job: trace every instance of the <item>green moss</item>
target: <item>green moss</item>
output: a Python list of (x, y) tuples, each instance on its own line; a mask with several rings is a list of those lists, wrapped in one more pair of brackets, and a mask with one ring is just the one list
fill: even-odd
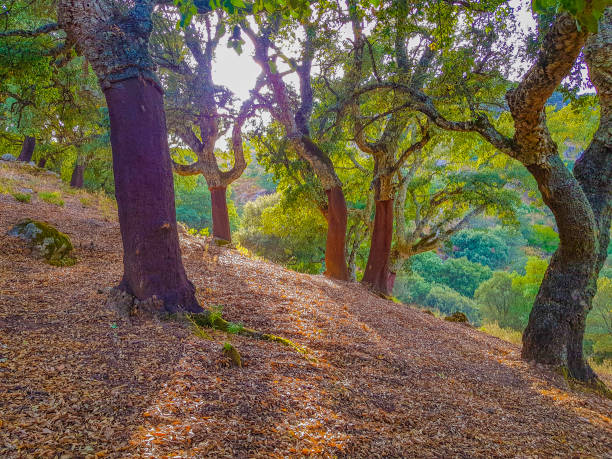
[(224, 354), (228, 356), (231, 360), (234, 365), (238, 367), (242, 367), (242, 363), (241, 356), (237, 349), (230, 343), (229, 342), (225, 342), (223, 346), (223, 350)]
[(29, 203), (31, 199), (31, 195), (27, 193), (23, 193), (17, 192), (11, 194), (17, 201), (24, 203)]
[(606, 398), (612, 400), (612, 391), (607, 387), (603, 381), (596, 377), (593, 380), (586, 382), (578, 380), (572, 377), (569, 368), (564, 365), (558, 367), (554, 370), (565, 379), (572, 390), (597, 394)]
[(260, 340), (278, 343), (291, 349), (303, 355), (310, 361), (317, 361), (314, 357), (308, 356), (309, 350), (305, 347), (296, 344), (290, 340), (282, 337), (267, 333), (263, 333), (243, 326), (243, 325), (227, 321), (220, 316), (220, 307), (217, 307), (199, 314), (186, 314), (185, 316), (194, 329), (194, 333), (198, 334), (201, 327), (210, 328), (228, 333), (241, 335)]
[(61, 196), (60, 192), (56, 191), (54, 192), (39, 192), (38, 195), (39, 198), (48, 203), (60, 206), (64, 206), (64, 202)]
[(70, 238), (66, 234), (62, 233), (52, 226), (44, 222), (36, 221), (30, 219), (26, 219), (21, 221), (10, 230), (8, 234), (28, 241), (33, 248), (52, 265), (57, 266), (69, 266), (75, 264), (75, 260), (69, 256), (73, 248)]

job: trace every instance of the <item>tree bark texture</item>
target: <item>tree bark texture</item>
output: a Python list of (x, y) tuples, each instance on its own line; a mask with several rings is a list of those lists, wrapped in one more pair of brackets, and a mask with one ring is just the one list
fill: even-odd
[(346, 235), (348, 215), (346, 202), (341, 187), (336, 186), (326, 190), (328, 201), (327, 221), (328, 225), (325, 258), (325, 262), (326, 268), (325, 275), (332, 278), (342, 280), (349, 280), (349, 274), (345, 258), (345, 253)]
[(229, 217), (226, 196), (226, 187), (215, 187), (209, 188), (211, 195), (211, 201), (213, 225), (213, 237), (219, 238), (227, 241), (231, 241), (231, 233)]
[(171, 163), (168, 146), (162, 95), (156, 85), (144, 79), (131, 78), (114, 84), (104, 91), (109, 110), (115, 186), (124, 251), (124, 275), (119, 288), (142, 300), (155, 296), (163, 301), (165, 310), (169, 312), (186, 311), (198, 312), (202, 311), (195, 297), (195, 288), (186, 276), (181, 257), (177, 229)]
[(83, 188), (84, 184), (84, 176), (85, 164), (81, 164), (77, 161), (73, 170), (72, 176), (71, 177), (70, 186), (76, 188)]
[(19, 161), (30, 162), (32, 158), (35, 147), (36, 141), (34, 137), (29, 136), (25, 136), (20, 154), (18, 158)]
[(588, 201), (581, 187), (564, 165), (558, 156), (552, 156), (546, 164), (528, 166), (529, 170), (536, 179), (544, 201), (554, 214), (559, 230), (560, 246), (552, 258), (531, 311), (528, 325), (523, 335), (522, 358), (547, 364), (560, 365), (567, 367), (573, 377), (583, 380), (590, 380), (594, 375), (583, 358), (582, 345), (586, 317), (591, 307), (591, 301), (595, 293), (595, 288), (591, 279), (595, 262), (597, 257), (596, 250), (597, 245), (594, 216)]
[(109, 112), (115, 188), (124, 253), (124, 276), (118, 288), (143, 301), (157, 296), (166, 312), (188, 311), (197, 312), (203, 311), (195, 297), (195, 288), (187, 278), (182, 262), (177, 230), (172, 173), (162, 95), (148, 50), (149, 38), (152, 28), (151, 16), (154, 6), (152, 1), (114, 2), (107, 0), (58, 0), (57, 7), (59, 24), (91, 64), (104, 91)]
[(600, 32), (588, 38), (585, 54), (591, 79), (597, 90), (601, 107), (600, 125), (590, 145), (576, 163), (573, 176), (568, 172), (557, 155), (548, 164), (528, 167), (537, 180), (545, 202), (552, 210), (559, 228), (560, 246), (553, 256), (530, 315), (529, 322), (523, 336), (523, 358), (544, 363), (566, 366), (571, 376), (582, 381), (592, 381), (597, 377), (583, 357), (582, 346), (586, 317), (592, 306), (592, 300), (596, 292), (598, 274), (606, 259), (612, 210), (612, 125), (611, 121), (612, 83), (612, 8), (608, 8), (600, 23)]
[(393, 199), (386, 200), (377, 200), (375, 208), (375, 217), (368, 260), (362, 282), (377, 291), (386, 295), (390, 294), (389, 287), (389, 264), (393, 230)]
[(37, 165), (40, 168), (44, 168), (46, 164), (47, 160), (46, 158), (40, 158)]

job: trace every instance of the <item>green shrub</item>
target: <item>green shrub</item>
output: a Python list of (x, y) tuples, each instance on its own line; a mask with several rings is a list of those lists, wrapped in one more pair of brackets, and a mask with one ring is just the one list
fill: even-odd
[(434, 285), (429, 292), (425, 300), (425, 305), (429, 307), (437, 309), (444, 315), (450, 315), (456, 312), (463, 312), (469, 318), (472, 323), (479, 323), (479, 315), (477, 307), (473, 300), (462, 295), (456, 291), (444, 285)]
[(23, 193), (15, 192), (17, 193), (12, 193), (12, 196), (18, 201), (24, 203), (29, 203), (31, 199), (31, 195), (27, 193)]
[(453, 257), (456, 258), (466, 257), (469, 261), (487, 266), (492, 269), (498, 269), (507, 265), (509, 261), (509, 245), (499, 236), (490, 232), (470, 229), (466, 229), (459, 232), (452, 237), (450, 242), (452, 246), (451, 251)]
[(554, 252), (558, 248), (559, 242), (559, 235), (551, 227), (543, 225), (535, 224), (531, 228), (526, 237), (529, 244), (531, 246), (539, 248), (543, 251), (550, 254)]
[(88, 196), (84, 196), (80, 198), (80, 200), (81, 204), (85, 207), (92, 207), (93, 203), (93, 201), (92, 197)]
[(423, 304), (432, 286), (432, 284), (426, 281), (419, 275), (415, 273), (407, 275), (402, 275), (396, 279), (394, 290), (395, 296), (404, 303), (410, 303)]
[(492, 274), (491, 269), (478, 263), (471, 262), (466, 257), (458, 258), (450, 258), (444, 261), (437, 255), (433, 252), (427, 252), (414, 256), (410, 261), (410, 266), (413, 273), (417, 274), (423, 278), (425, 282), (442, 284), (447, 286), (468, 297), (473, 297), (475, 291), (481, 283), (490, 278)]
[(476, 291), (474, 297), (477, 303), (483, 321), (490, 323), (496, 323), (500, 327), (505, 329), (509, 328), (513, 330), (522, 331), (527, 323), (529, 313), (531, 309), (531, 304), (524, 294), (522, 289), (513, 284), (514, 279), (520, 277), (515, 273), (509, 273), (501, 271), (493, 272), (492, 278), (482, 283)]
[(39, 198), (48, 203), (60, 206), (64, 206), (64, 202), (61, 196), (60, 192), (56, 191), (54, 192), (39, 192), (38, 195)]

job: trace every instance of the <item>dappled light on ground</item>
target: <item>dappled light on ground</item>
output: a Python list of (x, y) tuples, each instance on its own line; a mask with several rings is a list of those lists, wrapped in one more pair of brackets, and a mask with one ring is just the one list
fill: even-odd
[[(521, 362), (519, 348), (464, 325), (446, 322), (414, 308), (381, 299), (357, 284), (331, 281), (323, 277), (296, 273), (213, 244), (211, 240), (181, 234), (184, 262), (204, 306), (222, 305), (224, 319), (286, 338), (307, 349), (306, 355), (279, 344), (211, 330), (211, 340), (199, 338), (179, 321), (126, 320), (105, 307), (105, 295), (97, 291), (118, 283), (122, 267), (118, 224), (104, 220), (98, 208), (84, 206), (77, 195), (66, 194), (64, 208), (36, 200), (27, 205), (0, 194), (0, 232), (24, 216), (47, 221), (72, 237), (77, 265), (61, 268), (46, 265), (25, 252), (20, 240), (2, 237), (0, 264), (0, 457), (42, 457), (56, 455), (127, 457), (347, 456), (351, 457), (446, 456), (604, 456), (612, 451), (612, 402), (592, 393), (572, 392), (559, 374)], [(30, 187), (40, 190), (58, 188), (55, 179), (43, 177), (28, 178), (12, 171), (13, 180), (31, 180)], [(233, 367), (222, 348), (227, 340), (242, 354), (243, 368)]]

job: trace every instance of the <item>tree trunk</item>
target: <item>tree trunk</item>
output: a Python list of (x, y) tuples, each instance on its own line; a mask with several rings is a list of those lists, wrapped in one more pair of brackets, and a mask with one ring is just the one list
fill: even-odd
[[(530, 170), (538, 182), (545, 201), (553, 212), (559, 228), (560, 246), (553, 256), (530, 316), (529, 323), (523, 337), (523, 356), (541, 362), (566, 366), (571, 376), (582, 381), (596, 382), (596, 375), (585, 361), (582, 352), (582, 341), (587, 313), (592, 309), (592, 300), (596, 292), (598, 275), (605, 262), (610, 238), (610, 225), (612, 217), (612, 78), (609, 73), (612, 66), (612, 8), (608, 7), (601, 19), (599, 33), (589, 36), (584, 51), (591, 80), (597, 90), (601, 108), (599, 127), (587, 149), (575, 164), (573, 177), (564, 169), (558, 156), (550, 169)], [(562, 169), (564, 174), (557, 173)]]
[(44, 158), (40, 158), (37, 165), (40, 168), (44, 168), (46, 164), (47, 160), (47, 159), (43, 157)]
[(36, 141), (34, 137), (29, 136), (25, 136), (20, 154), (18, 158), (19, 161), (30, 162), (35, 148)]
[(124, 253), (124, 276), (118, 288), (143, 301), (154, 296), (163, 302), (164, 310), (168, 312), (188, 311), (195, 312), (203, 311), (195, 297), (195, 289), (192, 283), (187, 279), (181, 258), (177, 229), (172, 172), (168, 145), (162, 94), (156, 85), (143, 78), (128, 78), (114, 83), (104, 91), (109, 111), (115, 188)]
[(565, 366), (573, 377), (586, 381), (593, 379), (595, 375), (584, 359), (582, 346), (586, 317), (591, 307), (591, 302), (596, 290), (593, 280), (593, 270), (597, 257), (597, 243), (593, 211), (580, 185), (563, 164), (559, 156), (551, 156), (546, 163), (539, 165), (532, 165), (527, 168), (536, 179), (544, 201), (553, 213), (559, 229), (560, 245), (552, 258), (533, 306), (527, 327), (523, 335), (522, 357), (526, 359), (548, 364)]
[(397, 274), (396, 272), (389, 271), (389, 274), (387, 280), (387, 290), (391, 295), (393, 292), (394, 286)]
[(368, 285), (375, 290), (386, 295), (390, 294), (389, 287), (389, 263), (393, 231), (393, 199), (376, 201), (374, 225), (372, 235), (369, 255), (366, 268), (362, 282)]
[(327, 218), (328, 228), (325, 257), (325, 264), (326, 268), (325, 275), (332, 278), (342, 280), (349, 280), (349, 274), (345, 258), (345, 250), (348, 213), (346, 203), (342, 189), (338, 185), (326, 190), (328, 201), (328, 207)]
[(209, 189), (211, 194), (212, 217), (213, 221), (213, 237), (225, 240), (231, 243), (231, 233), (226, 196), (226, 187), (219, 186), (221, 187), (213, 187)]
[(78, 158), (74, 169), (71, 177), (70, 186), (74, 188), (83, 188), (84, 182), (84, 174), (85, 164), (79, 164)]

